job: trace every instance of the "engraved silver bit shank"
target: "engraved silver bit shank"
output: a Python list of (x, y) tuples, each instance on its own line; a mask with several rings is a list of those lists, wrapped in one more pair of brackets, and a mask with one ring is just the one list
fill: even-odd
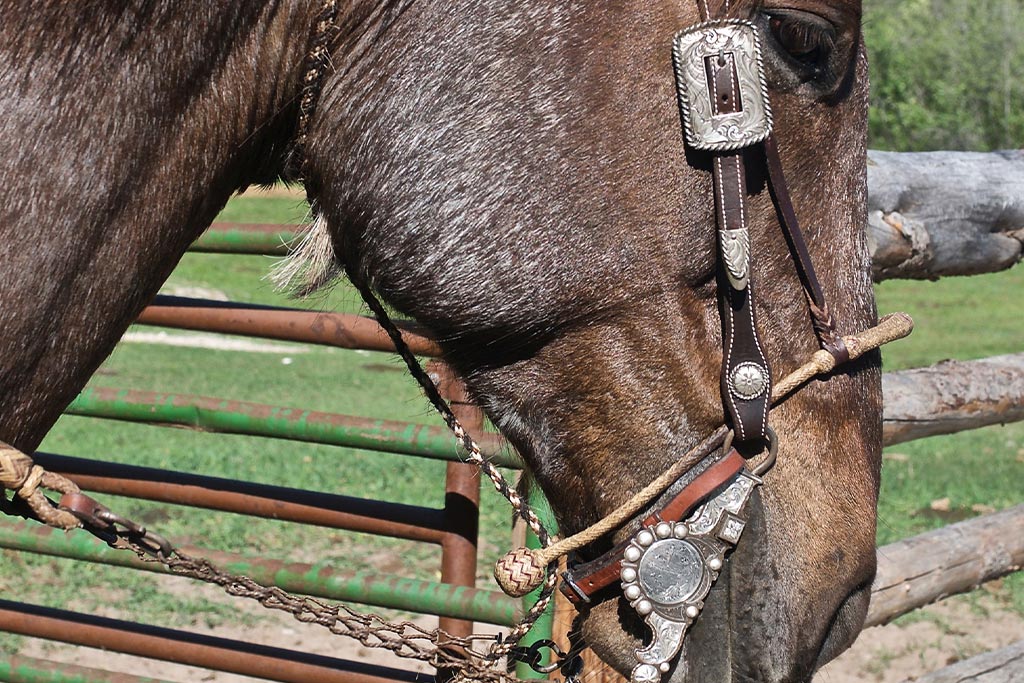
[(724, 565), (725, 555), (738, 541), (745, 525), (745, 508), (752, 492), (762, 482), (759, 477), (744, 470), (722, 492), (702, 505), (684, 521), (675, 523), (662, 521), (638, 531), (624, 551), (620, 580), (625, 597), (651, 629), (653, 636), (650, 644), (635, 651), (638, 662), (631, 675), (631, 683), (658, 683), (681, 649), (686, 630), (700, 614), (706, 597)]
[[(677, 87), (687, 143), (694, 149), (720, 152), (739, 149), (763, 141), (771, 132), (772, 116), (768, 97), (759, 37), (755, 25), (748, 21), (732, 19), (706, 22), (686, 29), (675, 37), (673, 53)], [(742, 109), (735, 112), (716, 115), (712, 97), (713, 88), (709, 83), (705, 60), (731, 54), (735, 69)]]

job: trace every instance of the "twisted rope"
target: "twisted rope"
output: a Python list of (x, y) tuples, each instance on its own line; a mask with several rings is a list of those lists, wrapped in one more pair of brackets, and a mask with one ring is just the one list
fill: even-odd
[(401, 332), (391, 319), (386, 309), (366, 282), (355, 273), (352, 268), (346, 267), (349, 279), (355, 286), (378, 322), (388, 335), (398, 353), (432, 405), (466, 452), (466, 459), (477, 466), (488, 478), (496, 489), (512, 506), (516, 515), (524, 520), (535, 534), (544, 548), (551, 544), (552, 538), (535, 512), (493, 464), (487, 461), (480, 448), (455, 415), (448, 403), (441, 394), (435, 382), (423, 368), (404, 340)]
[(63, 476), (47, 471), (35, 464), (31, 457), (5, 443), (0, 442), (0, 486), (14, 491), (17, 496), (25, 501), (36, 516), (47, 525), (66, 530), (81, 527), (80, 520), (71, 513), (56, 507), (47, 499), (42, 489), (48, 489), (64, 494), (78, 493), (80, 490), (78, 486)]
[[(907, 313), (897, 312), (885, 316), (879, 320), (877, 325), (858, 335), (845, 336), (841, 338), (848, 352), (850, 362), (870, 351), (907, 336), (913, 331), (914, 324), (912, 318)], [(794, 391), (816, 376), (829, 373), (839, 365), (835, 356), (827, 350), (818, 350), (809, 361), (774, 385), (772, 400), (773, 405), (781, 401)]]

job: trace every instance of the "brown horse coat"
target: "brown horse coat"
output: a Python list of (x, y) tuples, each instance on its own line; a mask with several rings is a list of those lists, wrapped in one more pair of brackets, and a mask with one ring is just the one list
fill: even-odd
[[(714, 274), (714, 225), (707, 159), (683, 151), (669, 52), (673, 33), (697, 20), (691, 0), (619, 2), (353, 0), (342, 4), (341, 27), (309, 143), (310, 175), (335, 253), (397, 308), (430, 326), (488, 414), (527, 459), (567, 532), (583, 527), (625, 500), (723, 419), (718, 383), (721, 335)], [(155, 0), (116, 3), (0, 0), (0, 173), (6, 197), (0, 208), (0, 324), (0, 439), (31, 451), (197, 236), (237, 188), (278, 176), (293, 134), (302, 65), (318, 3), (284, 0), (237, 3)], [(801, 681), (848, 644), (862, 622), (874, 566), (874, 519), (880, 450), (880, 393), (877, 357), (811, 388), (772, 413), (781, 441), (780, 461), (764, 488), (758, 514), (685, 646), (693, 681)], [(751, 19), (762, 29), (777, 132), (794, 199), (842, 333), (863, 329), (875, 318), (862, 225), (865, 208), (866, 65), (859, 33), (860, 2), (837, 0), (734, 2), (730, 13)], [(753, 162), (749, 178), (759, 319), (771, 366), (787, 372), (816, 347), (799, 285), (760, 170)], [(597, 651), (625, 672), (641, 628), (614, 599), (593, 609), (584, 629)]]

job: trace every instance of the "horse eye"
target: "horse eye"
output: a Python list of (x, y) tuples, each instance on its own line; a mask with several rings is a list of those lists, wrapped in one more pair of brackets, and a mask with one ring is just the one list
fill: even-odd
[(827, 61), (835, 46), (836, 37), (834, 29), (822, 25), (823, 20), (814, 21), (808, 18), (785, 14), (774, 14), (769, 16), (769, 28), (778, 46), (790, 57), (806, 67), (818, 67)]

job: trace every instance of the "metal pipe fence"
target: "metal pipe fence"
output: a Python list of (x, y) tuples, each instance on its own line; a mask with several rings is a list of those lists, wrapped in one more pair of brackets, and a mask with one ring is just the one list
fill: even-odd
[[(207, 557), (230, 572), (247, 574), (259, 582), (314, 597), (440, 616), (440, 627), (455, 636), (469, 635), (474, 621), (507, 627), (519, 617), (523, 606), (498, 591), (475, 589), (480, 480), (475, 466), (464, 464), (449, 432), (429, 426), (225, 399), (89, 386), (65, 410), (70, 415), (298, 441), (447, 461), (443, 508), (429, 508), (249, 482), (44, 453), (35, 454), (40, 465), (68, 475), (88, 491), (425, 542), (441, 548), (440, 581), (415, 580), (371, 571), (342, 572), (326, 566), (244, 556), (205, 548), (182, 548), (187, 553)], [(368, 683), (386, 680), (431, 680), (423, 675), (220, 639), (34, 606), (0, 603), (0, 630), (279, 681), (340, 681)], [(159, 296), (140, 316), (138, 323), (363, 350), (393, 351), (392, 343), (372, 319), (351, 315), (305, 311), (250, 304)], [(154, 572), (165, 571), (83, 533), (63, 534), (28, 523), (0, 524), (0, 548)], [(193, 250), (243, 254), (280, 254), (291, 233), (286, 226), (215, 226), (199, 240)], [(438, 361), (429, 367), (462, 420), (476, 433), (487, 457), (499, 465), (518, 469), (522, 462), (496, 435), (483, 433), (483, 414), (467, 401), (460, 382)], [(21, 666), (0, 667), (0, 681), (65, 680), (80, 673), (73, 668), (21, 658)], [(400, 324), (414, 352), (431, 358), (439, 355), (439, 348), (413, 323)], [(86, 669), (80, 680), (137, 682), (145, 679)]]
[(287, 683), (379, 683), (383, 681), (431, 683), (433, 676), (279, 648), (258, 645), (244, 641), (227, 639), (56, 609), (0, 600), (0, 630), (69, 644), (80, 645)]
[[(154, 424), (182, 426), (205, 431), (268, 437), (429, 458), (461, 463), (455, 442), (448, 431), (441, 428), (405, 422), (355, 417), (325, 412), (208, 397), (161, 393), (102, 387), (87, 387), (64, 411), (72, 415)], [(521, 460), (505, 447), (498, 435), (481, 433), (478, 442), (485, 456), (497, 465), (521, 469)]]
[[(512, 624), (523, 607), (497, 591), (475, 589), (480, 483), (475, 466), (462, 464), (452, 438), (446, 430), (417, 424), (207, 397), (89, 386), (66, 410), (73, 415), (330, 445), (446, 461), (445, 502), (442, 508), (429, 508), (88, 459), (38, 453), (39, 464), (70, 476), (89, 491), (417, 541), (441, 548), (440, 581), (421, 581), (366, 571), (345, 573), (320, 565), (249, 557), (203, 548), (184, 549), (205, 556), (231, 571), (248, 574), (262, 583), (316, 597), (438, 615), (443, 629), (456, 636), (469, 634), (475, 621), (502, 626)], [(0, 630), (174, 661), (278, 681), (346, 681), (350, 683), (377, 683), (383, 680), (431, 680), (423, 675), (165, 629), (0, 601)], [(391, 343), (373, 320), (359, 316), (177, 297), (158, 297), (138, 318), (142, 324), (365, 350), (394, 351)], [(86, 534), (66, 535), (26, 523), (0, 524), (0, 548), (160, 572), (162, 568), (109, 548)], [(195, 251), (238, 254), (282, 254), (295, 233), (293, 226), (215, 224), (195, 245)], [(73, 681), (103, 683), (144, 683), (151, 679), (15, 657), (0, 665), (0, 681)], [(473, 431), (489, 460), (508, 468), (521, 468), (522, 460), (495, 435), (481, 432), (483, 414), (468, 402), (461, 384), (441, 363), (430, 367), (463, 423)], [(440, 351), (415, 323), (403, 323), (403, 332), (416, 354), (435, 358)], [(551, 634), (550, 618), (534, 631)], [(522, 667), (520, 677), (539, 677)]]

